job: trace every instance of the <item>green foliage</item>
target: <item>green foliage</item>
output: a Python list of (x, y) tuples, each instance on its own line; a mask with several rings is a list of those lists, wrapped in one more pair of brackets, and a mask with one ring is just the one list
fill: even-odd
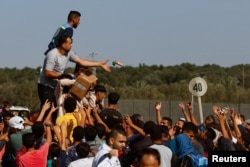
[[(99, 68), (96, 69), (96, 73), (98, 78), (98, 83), (103, 85), (107, 88), (108, 92), (116, 91), (120, 94), (122, 99), (138, 99), (161, 100), (167, 100), (186, 101), (190, 99), (191, 95), (188, 89), (189, 81), (195, 77), (201, 77), (206, 80), (208, 87), (207, 93), (203, 97), (202, 102), (223, 103), (250, 103), (250, 65), (237, 65), (225, 68), (215, 64), (207, 64), (203, 66), (197, 66), (193, 64), (184, 63), (180, 65), (169, 66), (157, 65), (148, 66), (144, 64), (140, 64), (139, 67), (126, 66), (122, 67), (112, 67), (112, 72), (108, 73)], [(6, 100), (10, 101), (13, 105), (20, 105), (27, 106), (33, 110), (39, 109), (39, 99), (37, 93), (37, 81), (41, 66), (35, 69), (26, 67), (22, 69), (10, 68), (4, 68), (0, 69), (0, 102)], [(68, 68), (64, 71), (67, 73), (72, 73), (74, 69), (72, 68)]]

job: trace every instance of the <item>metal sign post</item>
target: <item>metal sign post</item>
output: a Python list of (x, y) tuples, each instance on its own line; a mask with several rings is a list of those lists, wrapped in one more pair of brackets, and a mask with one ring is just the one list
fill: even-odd
[(200, 121), (202, 124), (203, 120), (203, 114), (201, 100), (201, 96), (202, 96), (206, 93), (207, 89), (207, 84), (205, 80), (199, 77), (195, 77), (197, 78), (194, 78), (190, 81), (189, 86), (189, 90), (192, 94), (193, 96), (197, 96), (198, 98), (198, 102), (200, 117)]

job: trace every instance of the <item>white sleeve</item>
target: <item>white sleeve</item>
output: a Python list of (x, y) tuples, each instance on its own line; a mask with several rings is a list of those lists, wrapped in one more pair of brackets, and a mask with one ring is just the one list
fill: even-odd
[(120, 161), (119, 161), (118, 157), (112, 156), (114, 157), (108, 158), (108, 157), (103, 160), (97, 167), (121, 167)]

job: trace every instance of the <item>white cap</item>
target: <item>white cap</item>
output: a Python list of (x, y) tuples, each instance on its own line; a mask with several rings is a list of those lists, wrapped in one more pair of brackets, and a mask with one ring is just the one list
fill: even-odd
[(9, 121), (9, 126), (13, 128), (20, 129), (20, 130), (24, 129), (24, 124), (23, 126), (24, 122), (24, 121), (22, 117), (18, 116), (13, 116), (15, 117), (11, 117)]

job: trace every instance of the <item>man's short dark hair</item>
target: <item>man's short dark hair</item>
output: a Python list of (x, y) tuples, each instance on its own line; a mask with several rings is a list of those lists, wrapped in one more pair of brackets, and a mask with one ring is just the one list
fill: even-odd
[(81, 141), (78, 145), (77, 143), (76, 149), (77, 155), (78, 153), (79, 158), (86, 158), (88, 155), (90, 151), (90, 145), (86, 143), (82, 142)]
[(32, 133), (25, 133), (27, 134), (23, 134), (22, 138), (22, 142), (24, 146), (28, 149), (29, 148), (31, 148), (35, 146), (35, 135)]
[(126, 133), (123, 127), (122, 126), (118, 126), (112, 129), (111, 130), (108, 134), (107, 132), (106, 141), (107, 145), (108, 144), (111, 137), (112, 138), (116, 138), (119, 134), (123, 134), (121, 135), (126, 136)]
[(73, 130), (72, 136), (75, 142), (76, 141), (80, 141), (84, 138), (85, 132), (83, 127), (81, 126), (76, 126)]
[(95, 126), (91, 125), (87, 125), (84, 129), (85, 133), (85, 140), (88, 141), (94, 141), (97, 135), (97, 128), (96, 130)]
[(141, 149), (143, 150), (139, 152), (138, 157), (138, 159), (139, 163), (142, 159), (144, 155), (151, 155), (158, 161), (158, 165), (162, 164), (161, 163), (161, 160), (159, 151), (156, 149), (148, 147), (147, 147), (143, 149)]
[(109, 92), (108, 99), (108, 103), (111, 104), (117, 104), (120, 98), (120, 95), (119, 94), (115, 92), (111, 92), (110, 94)]
[(70, 113), (74, 112), (74, 111), (76, 108), (77, 103), (75, 98), (70, 96), (71, 97), (67, 97), (64, 102), (64, 108), (66, 112), (66, 113)]
[(199, 133), (198, 132), (198, 128), (194, 123), (190, 122), (185, 122), (182, 128), (182, 132), (185, 131), (191, 131), (195, 134)]
[(58, 45), (57, 46), (59, 47), (63, 45), (67, 40), (68, 38), (72, 39), (70, 35), (66, 34), (63, 34), (59, 36), (58, 41)]
[(154, 125), (151, 130), (150, 132), (150, 136), (153, 141), (157, 140), (161, 140), (162, 138), (162, 133), (163, 131), (161, 125)]
[(170, 126), (172, 126), (173, 122), (171, 118), (169, 117), (162, 117), (162, 120), (167, 120)]
[(97, 134), (100, 139), (104, 137), (105, 135), (106, 137), (106, 131), (105, 126), (101, 123), (96, 123), (95, 126), (97, 130)]
[(38, 121), (34, 123), (31, 128), (33, 133), (34, 133), (36, 139), (41, 138), (43, 135), (45, 131), (44, 128), (43, 122), (42, 121)]
[(152, 129), (154, 126), (155, 124), (156, 126), (156, 123), (150, 120), (148, 121), (146, 121), (143, 127), (143, 131), (147, 134), (150, 134)]
[(106, 88), (102, 85), (98, 85), (100, 84), (97, 85), (94, 87), (95, 93), (100, 92), (105, 92), (106, 93), (107, 92)]
[(81, 13), (78, 11), (73, 11), (73, 10), (69, 12), (68, 17), (68, 21), (70, 21), (77, 17), (81, 17)]

